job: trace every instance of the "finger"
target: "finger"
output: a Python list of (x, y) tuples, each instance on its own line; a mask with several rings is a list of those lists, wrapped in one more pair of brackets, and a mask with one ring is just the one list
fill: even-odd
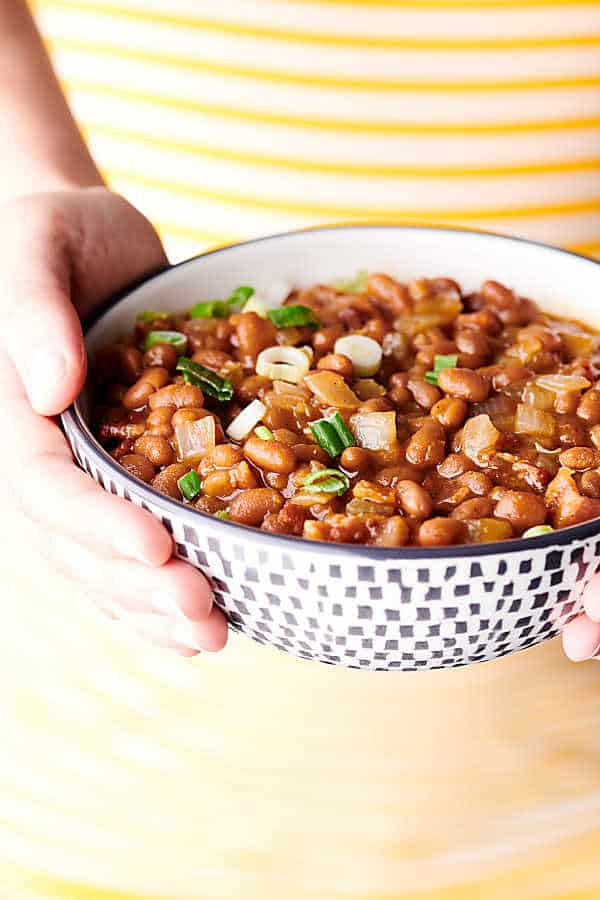
[(156, 647), (173, 650), (183, 656), (192, 657), (199, 655), (199, 650), (180, 644), (171, 635), (172, 626), (162, 617), (157, 615), (144, 615), (128, 614), (121, 618), (121, 623), (138, 637)]
[(44, 416), (61, 413), (78, 394), (85, 380), (86, 360), (80, 320), (70, 300), (70, 276), (66, 244), (59, 235), (54, 243), (42, 231), (45, 225), (24, 216), (31, 231), (27, 233), (21, 221), (7, 236), (3, 229), (2, 265), (0, 269), (0, 308), (3, 320), (2, 343), (21, 379), (33, 408)]
[(172, 620), (188, 620), (200, 623), (208, 621), (212, 611), (214, 599), (209, 582), (202, 573), (190, 565), (179, 560), (172, 559), (160, 568), (149, 568), (136, 562), (120, 560), (106, 560), (93, 550), (68, 537), (58, 536), (52, 540), (53, 554), (57, 564), (70, 578), (76, 579), (87, 589), (111, 598), (111, 602), (130, 612), (154, 614), (160, 614)]
[(5, 473), (8, 477), (4, 487), (11, 492), (13, 500), (30, 520), (42, 525), (51, 533), (66, 535), (91, 545), (101, 553), (135, 559), (149, 565), (160, 566), (172, 556), (173, 540), (160, 522), (149, 513), (120, 498), (107, 493), (86, 474), (76, 468), (63, 435), (54, 423), (35, 414), (32, 410), (14, 369), (9, 360), (0, 353), (0, 389), (6, 421), (11, 421), (11, 440), (7, 448)]
[(594, 622), (600, 622), (600, 577), (594, 577), (586, 589), (583, 600), (584, 602), (584, 609), (589, 619)]
[(593, 658), (600, 652), (600, 624), (592, 622), (584, 615), (580, 615), (565, 627), (562, 637), (564, 650), (569, 659), (575, 662), (579, 662)]
[(217, 652), (223, 649), (227, 643), (228, 631), (227, 622), (222, 611), (214, 606), (207, 620), (201, 623), (182, 620), (175, 622), (171, 634), (172, 638), (183, 645), (199, 650), (211, 652)]

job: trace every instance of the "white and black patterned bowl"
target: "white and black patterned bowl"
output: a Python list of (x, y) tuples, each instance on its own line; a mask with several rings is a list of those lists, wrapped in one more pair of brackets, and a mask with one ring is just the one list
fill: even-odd
[[(88, 429), (88, 402), (85, 391), (62, 418), (76, 461), (106, 489), (153, 512), (173, 534), (179, 556), (208, 574), (215, 584), (217, 601), (229, 618), (231, 626), (262, 642), (304, 658), (339, 665), (385, 671), (452, 667), (487, 660), (525, 648), (552, 636), (580, 610), (583, 589), (600, 566), (600, 519), (537, 538), (474, 546), (393, 549), (324, 544), (270, 534), (210, 517), (165, 497), (129, 475), (105, 453)], [(136, 313), (145, 308), (181, 310), (200, 300), (226, 295), (240, 283), (252, 284), (260, 291), (329, 281), (352, 274), (357, 268), (386, 271), (404, 280), (421, 275), (454, 277), (468, 291), (492, 277), (539, 301), (548, 311), (600, 324), (600, 265), (592, 260), (532, 242), (459, 230), (404, 227), (357, 226), (319, 229), (275, 236), (214, 251), (171, 268), (131, 290), (96, 321), (86, 336), (89, 352), (130, 330)]]

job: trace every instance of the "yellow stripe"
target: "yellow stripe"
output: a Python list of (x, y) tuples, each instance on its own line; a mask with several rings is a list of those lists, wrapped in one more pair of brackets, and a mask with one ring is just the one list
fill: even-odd
[(504, 177), (534, 174), (554, 174), (593, 171), (600, 172), (600, 158), (566, 160), (544, 163), (513, 164), (498, 166), (410, 166), (392, 165), (388, 166), (365, 164), (337, 163), (276, 156), (232, 150), (228, 148), (217, 148), (197, 142), (184, 141), (170, 137), (165, 138), (139, 131), (112, 126), (104, 123), (85, 121), (82, 126), (88, 138), (95, 134), (108, 136), (129, 142), (138, 142), (170, 151), (245, 164), (304, 172), (348, 176), (428, 178), (437, 177), (463, 178), (478, 177)]
[(519, 133), (591, 129), (600, 129), (600, 117), (583, 119), (547, 120), (537, 122), (455, 123), (433, 123), (374, 121), (358, 121), (315, 118), (287, 115), (215, 105), (185, 98), (172, 97), (126, 88), (74, 79), (63, 80), (62, 86), (65, 91), (76, 90), (85, 93), (114, 97), (125, 100), (182, 111), (198, 113), (221, 118), (271, 125), (330, 131), (388, 134), (399, 134), (419, 136), (428, 135), (482, 135), (512, 132)]
[(566, 204), (555, 204), (546, 206), (485, 208), (475, 209), (471, 208), (450, 210), (446, 209), (406, 209), (388, 210), (338, 205), (311, 204), (285, 200), (269, 199), (259, 196), (222, 191), (216, 191), (200, 186), (152, 176), (147, 176), (137, 171), (108, 167), (108, 176), (150, 188), (235, 206), (278, 212), (364, 221), (374, 219), (382, 222), (411, 221), (457, 221), (488, 220), (539, 217), (600, 211), (600, 198)]
[(592, 241), (575, 244), (568, 244), (567, 248), (575, 252), (592, 256), (596, 255), (600, 253), (600, 239), (595, 241)]
[(225, 246), (244, 239), (238, 235), (228, 234), (203, 230), (172, 223), (167, 223), (153, 219), (153, 224), (162, 236), (170, 235), (196, 241), (203, 245), (210, 245)]
[(96, 55), (137, 61), (149, 64), (154, 64), (231, 77), (322, 88), (336, 88), (369, 91), (464, 92), (534, 90), (565, 88), (600, 87), (600, 75), (594, 76), (532, 80), (527, 79), (508, 81), (432, 81), (368, 80), (302, 73), (232, 65), (139, 49), (118, 47), (113, 45), (64, 37), (52, 37), (47, 40), (51, 48), (85, 51)]
[(573, 47), (600, 46), (600, 34), (585, 35), (538, 36), (479, 39), (437, 39), (358, 35), (325, 34), (309, 31), (268, 28), (254, 25), (160, 12), (107, 3), (86, 3), (79, 0), (49, 0), (43, 4), (45, 9), (70, 9), (90, 13), (183, 28), (258, 39), (265, 39), (293, 43), (324, 45), (328, 47), (353, 47), (382, 49), (479, 51), (484, 50), (566, 48)]

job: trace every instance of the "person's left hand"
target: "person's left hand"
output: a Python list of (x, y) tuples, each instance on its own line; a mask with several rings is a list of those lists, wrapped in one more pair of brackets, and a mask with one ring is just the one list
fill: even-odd
[(577, 617), (565, 627), (562, 637), (564, 650), (569, 659), (575, 662), (596, 658), (600, 659), (600, 585), (597, 577), (589, 585), (584, 596), (584, 612)]

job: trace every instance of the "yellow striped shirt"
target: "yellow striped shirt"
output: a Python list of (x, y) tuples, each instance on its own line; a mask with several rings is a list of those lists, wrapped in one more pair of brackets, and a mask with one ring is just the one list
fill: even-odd
[(290, 228), (334, 221), (440, 222), (516, 233), (593, 252), (600, 251), (600, 3), (589, 0), (486, 0), (416, 0), (376, 3), (336, 0), (229, 0), (220, 7), (204, 0), (44, 0), (38, 4), (41, 24), (77, 115), (100, 164), (110, 180), (157, 223), (175, 257), (193, 252), (202, 246)]

